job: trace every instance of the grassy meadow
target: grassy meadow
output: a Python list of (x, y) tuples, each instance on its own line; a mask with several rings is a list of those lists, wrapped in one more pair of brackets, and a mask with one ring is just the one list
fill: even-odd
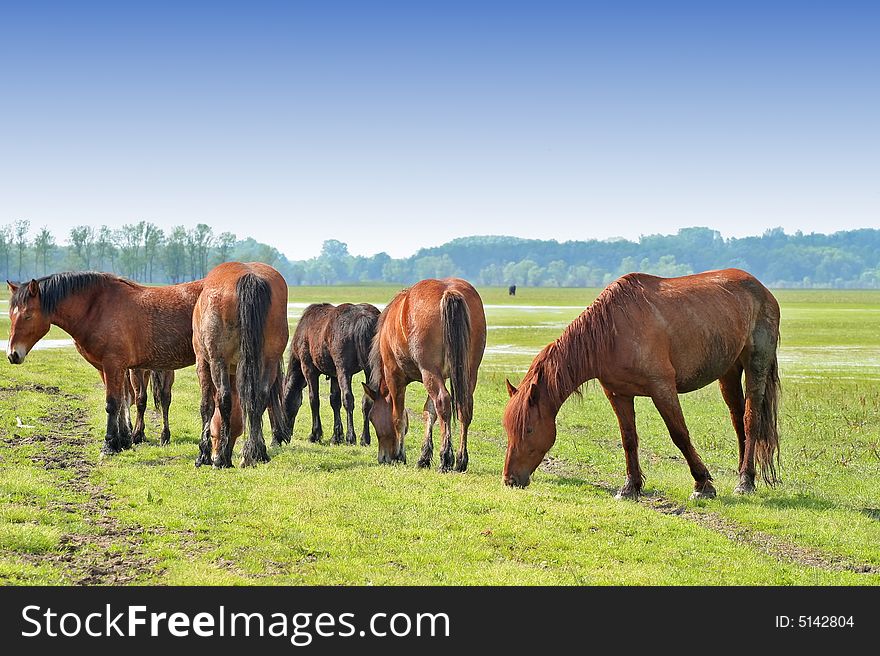
[[(198, 391), (193, 367), (178, 372), (171, 412), (172, 445), (158, 447), (159, 418), (148, 410), (148, 443), (110, 459), (99, 459), (105, 421), (103, 391), (97, 372), (70, 347), (33, 351), (21, 367), (0, 363), (0, 582), (8, 584), (301, 584), (790, 585), (877, 585), (880, 581), (880, 291), (779, 291), (782, 312), (781, 484), (772, 490), (760, 482), (756, 495), (735, 497), (737, 441), (716, 384), (681, 398), (694, 444), (714, 476), (718, 499), (690, 501), (693, 479), (649, 399), (637, 399), (636, 407), (646, 494), (638, 504), (612, 498), (626, 471), (616, 420), (597, 383), (586, 385), (582, 399), (570, 398), (558, 416), (558, 441), (526, 490), (508, 489), (500, 481), (506, 442), (499, 420), (507, 399), (504, 377), (517, 384), (537, 351), (553, 338), (597, 296), (597, 289), (520, 289), (512, 299), (505, 289), (481, 289), (489, 326), (488, 344), (478, 384), (467, 474), (441, 474), (435, 470), (440, 445), (435, 433), (435, 468), (425, 472), (414, 467), (422, 436), (423, 387), (409, 386), (408, 466), (379, 466), (375, 447), (326, 445), (332, 424), (327, 381), (321, 381), (325, 444), (308, 444), (309, 410), (301, 408), (291, 444), (271, 451), (272, 462), (253, 469), (213, 470), (193, 467), (199, 434)], [(305, 304), (318, 301), (387, 303), (399, 287), (290, 288), (291, 331)], [(0, 298), (0, 339), (8, 336), (7, 293)], [(45, 339), (66, 339), (55, 327)]]

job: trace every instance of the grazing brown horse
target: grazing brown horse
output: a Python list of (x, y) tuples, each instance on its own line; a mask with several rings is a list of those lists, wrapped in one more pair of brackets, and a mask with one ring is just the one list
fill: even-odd
[(35, 343), (45, 335), (54, 323), (71, 335), (80, 354), (101, 373), (106, 391), (107, 428), (102, 453), (111, 455), (131, 446), (132, 438), (128, 416), (127, 369), (173, 370), (191, 365), (195, 360), (192, 348), (192, 311), (202, 288), (202, 281), (162, 287), (146, 287), (111, 274), (90, 272), (54, 274), (19, 285), (8, 283), (12, 294), (9, 307), (11, 324), (7, 355), (12, 364), (21, 364)]
[[(508, 485), (524, 487), (556, 439), (555, 418), (564, 400), (590, 379), (598, 379), (617, 416), (626, 456), (627, 477), (617, 498), (639, 498), (644, 479), (639, 462), (633, 397), (650, 396), (666, 424), (673, 442), (682, 451), (695, 481), (693, 498), (710, 498), (716, 496), (710, 474), (691, 443), (677, 394), (697, 390), (718, 379), (739, 443), (739, 482), (734, 491), (744, 494), (755, 490), (755, 459), (759, 462), (765, 482), (776, 483), (774, 455), (778, 458), (777, 407), (779, 384), (776, 352), (779, 334), (779, 306), (773, 295), (752, 275), (734, 268), (675, 278), (664, 278), (635, 273), (625, 275), (607, 287), (592, 304), (534, 359), (518, 390), (507, 382), (510, 398), (502, 420), (509, 440), (502, 480)], [(745, 395), (741, 382), (745, 372)]]
[[(287, 305), (287, 286), (279, 271), (263, 263), (226, 262), (212, 269), (203, 281), (203, 289), (196, 302), (192, 317), (192, 343), (202, 395), (201, 412), (203, 428), (197, 465), (212, 463), (216, 467), (231, 467), (233, 449), (236, 435), (235, 414), (240, 408), (243, 423), (247, 425), (248, 437), (242, 450), (241, 466), (249, 466), (270, 460), (262, 434), (262, 417), (268, 406), (275, 405), (273, 428), (276, 434), (289, 432), (275, 422), (286, 423), (280, 408), (282, 377), (281, 359), (288, 340)], [(219, 423), (214, 417), (219, 411)]]
[(175, 375), (173, 370), (162, 371), (158, 370), (132, 369), (129, 373), (133, 396), (137, 411), (137, 415), (132, 433), (132, 444), (138, 444), (145, 440), (145, 423), (144, 419), (147, 403), (147, 389), (148, 385), (152, 387), (154, 406), (158, 411), (161, 407), (163, 418), (163, 429), (160, 440), (160, 445), (166, 445), (170, 443), (170, 432), (168, 416), (172, 396), (171, 391), (174, 381)]
[[(421, 381), (429, 394), (425, 407), (426, 432), (419, 467), (430, 467), (433, 449), (432, 428), (439, 417), (442, 439), (439, 471), (465, 471), (468, 465), (467, 436), (473, 413), (473, 394), (486, 342), (486, 320), (480, 295), (468, 282), (457, 278), (423, 280), (397, 294), (381, 314), (370, 356), (371, 386), (364, 385), (365, 391), (374, 403), (369, 415), (379, 441), (379, 463), (405, 462), (404, 437), (408, 427), (405, 405), (405, 390), (410, 382)], [(456, 460), (453, 456), (451, 438), (451, 420), (457, 414), (460, 425), (460, 445)], [(450, 381), (451, 394), (443, 383), (447, 377)]]
[[(322, 436), (318, 382), (322, 373), (330, 378), (330, 402), (334, 415), (333, 444), (342, 443), (343, 432), (341, 417), (341, 405), (345, 407), (347, 418), (345, 441), (355, 445), (356, 439), (353, 417), (354, 401), (351, 383), (354, 374), (364, 370), (367, 381), (371, 377), (369, 355), (380, 311), (369, 303), (355, 304), (345, 303), (338, 306), (323, 303), (309, 305), (303, 313), (292, 338), (284, 388), (284, 409), (291, 428), (302, 402), (302, 389), (308, 384), (312, 423), (309, 441), (319, 442)], [(362, 401), (363, 419), (362, 446), (370, 445), (369, 412), (372, 403), (366, 393)]]

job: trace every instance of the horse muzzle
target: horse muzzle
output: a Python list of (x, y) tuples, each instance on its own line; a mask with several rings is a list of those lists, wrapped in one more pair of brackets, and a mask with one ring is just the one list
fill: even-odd
[(527, 487), (530, 483), (530, 475), (521, 476), (511, 473), (503, 475), (503, 481), (505, 485), (522, 489)]
[(405, 450), (401, 449), (395, 454), (393, 454), (389, 451), (385, 451), (379, 450), (378, 459), (379, 464), (391, 464), (398, 463), (406, 464)]
[(7, 352), (8, 361), (13, 365), (22, 364), (25, 359), (26, 353), (22, 353), (19, 349), (12, 349)]

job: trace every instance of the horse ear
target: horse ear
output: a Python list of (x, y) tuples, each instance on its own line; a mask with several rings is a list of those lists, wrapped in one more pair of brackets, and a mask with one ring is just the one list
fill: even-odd
[(510, 397), (511, 397), (517, 392), (517, 388), (512, 385), (509, 380), (510, 379), (506, 379), (506, 385), (509, 396)]
[(370, 388), (366, 383), (362, 382), (362, 386), (365, 394), (371, 401), (375, 401), (376, 395), (375, 391)]
[(540, 389), (538, 385), (534, 383), (532, 383), (529, 388), (528, 399), (529, 405), (533, 406), (537, 404), (540, 398)]
[(33, 278), (28, 285), (28, 292), (30, 296), (37, 297), (39, 294), (39, 287), (37, 281)]
[(9, 290), (13, 293), (15, 293), (19, 287), (19, 285), (17, 285), (8, 280), (7, 279), (7, 283)]

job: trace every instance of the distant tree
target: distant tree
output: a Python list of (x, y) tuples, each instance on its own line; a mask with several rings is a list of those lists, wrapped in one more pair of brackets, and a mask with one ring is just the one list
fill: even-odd
[(9, 279), (9, 259), (13, 241), (13, 229), (11, 225), (5, 225), (0, 228), (0, 260), (3, 264), (4, 276), (5, 281)]
[(146, 224), (144, 220), (134, 224), (125, 224), (115, 234), (115, 243), (118, 249), (120, 262), (123, 274), (128, 277), (134, 279), (138, 278), (142, 268), (143, 253), (142, 248)]
[(167, 237), (165, 245), (163, 262), (165, 270), (170, 282), (175, 284), (183, 281), (186, 276), (187, 250), (187, 230), (182, 226), (175, 226)]
[(15, 221), (13, 225), (14, 238), (18, 256), (18, 280), (22, 279), (23, 264), (25, 251), (27, 247), (27, 234), (30, 229), (30, 221), (21, 219)]
[[(115, 259), (116, 251), (114, 243), (114, 231), (106, 225), (102, 225), (99, 230), (95, 243), (95, 250), (97, 258), (98, 269), (104, 271), (108, 270), (112, 271), (115, 270)], [(109, 266), (106, 264), (109, 259)]]
[(236, 235), (230, 232), (223, 232), (216, 238), (217, 264), (229, 261), (234, 246), (236, 241)]
[(53, 236), (46, 226), (43, 226), (34, 239), (35, 271), (40, 270), (39, 264), (42, 263), (42, 274), (46, 276), (48, 265), (48, 255), (55, 246), (55, 241)]
[(146, 223), (144, 227), (143, 243), (144, 245), (144, 255), (143, 259), (144, 265), (144, 279), (149, 282), (153, 282), (153, 274), (154, 264), (158, 257), (164, 238), (164, 233), (160, 228), (152, 223)]
[(213, 240), (213, 230), (206, 224), (201, 223), (187, 232), (187, 252), (189, 257), (191, 274), (193, 279), (202, 278), (207, 274), (208, 266), (208, 252)]
[(70, 243), (74, 250), (77, 260), (76, 266), (89, 270), (91, 266), (92, 253), (95, 248), (96, 235), (94, 229), (90, 226), (83, 225), (74, 227), (70, 231)]

